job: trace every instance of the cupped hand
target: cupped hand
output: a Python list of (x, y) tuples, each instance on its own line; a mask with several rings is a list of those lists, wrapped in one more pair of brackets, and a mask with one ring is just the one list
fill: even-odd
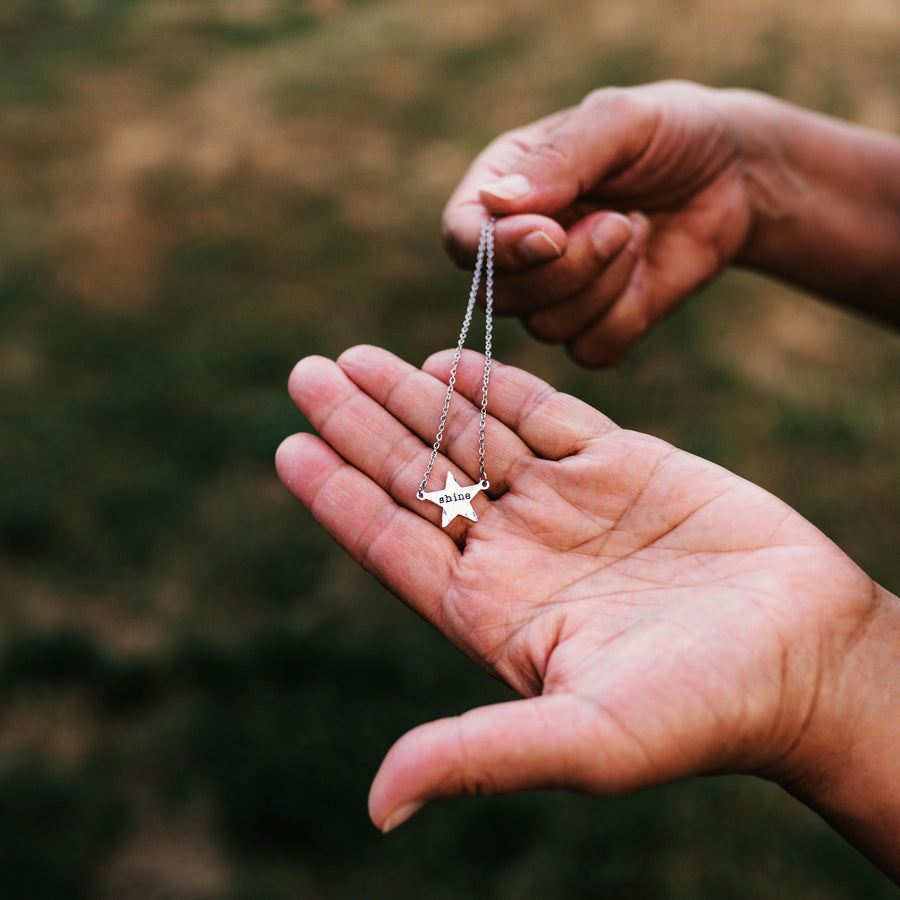
[(665, 82), (633, 88), (597, 90), (578, 106), (500, 136), (475, 161), (444, 209), (443, 231), (448, 252), (463, 265), (472, 264), (481, 224), (490, 215), (501, 217), (496, 228), (497, 265), (496, 308), (502, 314), (520, 315), (533, 335), (551, 342), (565, 342), (572, 355), (587, 366), (615, 363), (641, 335), (729, 264), (749, 238), (753, 216), (741, 145), (732, 122), (740, 119), (734, 94), (679, 82)]
[[(291, 395), (320, 435), (296, 434), (280, 446), (276, 462), (282, 480), (351, 555), (476, 662), (524, 697), (419, 726), (394, 744), (375, 779), (369, 802), (374, 822), (387, 830), (427, 801), (458, 795), (559, 787), (613, 794), (702, 772), (753, 771), (784, 781), (804, 778), (816, 765), (824, 733), (832, 750), (841, 747), (840, 664), (853, 650), (876, 601), (872, 582), (821, 533), (775, 497), (710, 463), (643, 434), (620, 429), (598, 412), (519, 369), (494, 365), (486, 437), (489, 493), (472, 500), (479, 521), (457, 518), (442, 531), (440, 507), (416, 498), (446, 390), (451, 353), (433, 356), (420, 371), (377, 347), (356, 347), (333, 362), (316, 356), (299, 362), (290, 379)], [(478, 481), (478, 425), (483, 357), (464, 353), (441, 455), (428, 488), (441, 486), (449, 470), (462, 485)]]

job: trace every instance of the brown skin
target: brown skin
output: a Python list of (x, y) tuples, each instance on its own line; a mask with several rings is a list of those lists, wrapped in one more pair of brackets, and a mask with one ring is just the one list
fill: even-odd
[[(777, 780), (832, 818), (851, 839), (896, 875), (900, 870), (895, 842), (878, 837), (886, 824), (900, 834), (900, 794), (891, 760), (899, 717), (900, 630), (896, 598), (879, 588), (819, 531), (767, 492), (714, 465), (653, 438), (618, 428), (598, 412), (519, 369), (495, 366), (487, 431), (492, 499), (476, 498), (477, 523), (458, 518), (442, 531), (439, 508), (415, 497), (428, 458), (434, 414), (446, 391), (450, 353), (440, 354), (417, 370), (381, 349), (358, 346), (334, 363), (316, 356), (299, 362), (290, 380), (291, 395), (321, 436), (296, 434), (280, 447), (276, 465), (285, 484), (353, 557), (467, 654), (526, 698), (420, 726), (391, 749), (373, 783), (369, 807), (375, 824), (389, 830), (430, 799), (560, 786), (608, 795), (708, 772), (751, 772)], [(476, 481), (481, 356), (464, 354), (445, 438), (450, 467), (462, 484)], [(881, 683), (873, 695), (873, 670)]]
[[(565, 343), (575, 359), (589, 366), (615, 363), (640, 336), (730, 264), (753, 267), (900, 325), (900, 141), (808, 112), (754, 92), (714, 90), (683, 82), (667, 82), (635, 88), (599, 90), (576, 107), (499, 137), (477, 158), (446, 206), (443, 228), (447, 249), (458, 262), (467, 265), (474, 251), (481, 222), (490, 214), (501, 216), (496, 228), (498, 313), (519, 315), (537, 338)], [(495, 195), (490, 186), (511, 173), (527, 177), (531, 189), (515, 200)], [(550, 240), (535, 241), (536, 232)]]
[[(441, 353), (419, 371), (378, 348), (348, 350), (336, 363), (315, 357), (300, 362), (291, 377), (290, 394), (322, 437), (296, 434), (279, 448), (276, 465), (285, 484), (352, 556), (478, 663), (525, 698), (421, 726), (401, 738), (388, 754), (372, 786), (369, 811), (379, 828), (394, 828), (426, 801), (459, 795), (563, 787), (609, 795), (705, 772), (750, 772), (775, 780), (818, 811), (892, 876), (900, 879), (900, 786), (895, 759), (900, 740), (900, 600), (877, 585), (819, 531), (771, 495), (726, 471), (647, 436), (619, 429), (601, 414), (521, 370), (495, 365), (488, 422), (490, 496), (474, 500), (479, 522), (457, 519), (443, 532), (438, 507), (415, 499), (446, 388), (451, 356)], [(446, 207), (443, 229), (449, 252), (463, 265), (471, 262), (484, 218), (497, 215), (497, 312), (520, 315), (536, 337), (565, 343), (576, 359), (591, 366), (615, 362), (648, 329), (730, 264), (754, 267), (897, 324), (900, 318), (900, 142), (748, 92), (711, 90), (682, 82), (598, 91), (577, 107), (500, 137), (477, 159)], [(482, 358), (464, 354), (435, 485), (450, 467), (462, 484), (475, 482)]]

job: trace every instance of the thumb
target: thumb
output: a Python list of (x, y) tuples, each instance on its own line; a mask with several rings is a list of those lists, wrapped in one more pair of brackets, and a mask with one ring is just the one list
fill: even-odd
[(596, 705), (568, 695), (538, 697), (479, 708), (458, 716), (427, 723), (408, 732), (390, 750), (375, 777), (369, 796), (369, 813), (376, 826), (386, 832), (401, 824), (430, 800), (467, 795), (492, 795), (539, 789), (566, 788), (613, 794), (639, 786), (640, 775), (627, 760), (637, 766), (641, 754), (626, 750), (627, 736), (617, 729), (604, 727)]
[(493, 215), (507, 215), (529, 212), (551, 216), (565, 209), (580, 196), (599, 186), (604, 179), (619, 172), (641, 156), (652, 138), (657, 120), (657, 108), (640, 89), (605, 88), (591, 93), (567, 116), (562, 117), (517, 159), (512, 170), (480, 187), (479, 196), (484, 207)]

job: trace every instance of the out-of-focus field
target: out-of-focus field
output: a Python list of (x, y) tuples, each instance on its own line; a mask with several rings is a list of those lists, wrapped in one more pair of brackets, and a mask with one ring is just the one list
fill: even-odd
[[(771, 785), (745, 778), (709, 779), (611, 800), (547, 794), (443, 803), (385, 839), (374, 831), (364, 810), (368, 781), (392, 740), (418, 722), (508, 696), (348, 562), (278, 483), (271, 460), (280, 438), (305, 426), (283, 388), (292, 363), (309, 351), (334, 355), (353, 342), (379, 343), (416, 362), (455, 339), (468, 285), (439, 250), (441, 205), (474, 154), (497, 132), (575, 102), (592, 87), (672, 77), (751, 87), (883, 129), (900, 131), (900, 6), (892, 0), (566, 2), (463, 0), (5, 0), (0, 7), (0, 777), (0, 895), (31, 900), (286, 900), (290, 898), (780, 898), (830, 900), (895, 896), (888, 883), (812, 814)], [(559, 349), (536, 345), (514, 321), (497, 324), (497, 354), (590, 401), (622, 424), (662, 436), (762, 484), (806, 514), (888, 588), (900, 590), (900, 339), (748, 273), (733, 274), (675, 316), (614, 372), (580, 372)]]

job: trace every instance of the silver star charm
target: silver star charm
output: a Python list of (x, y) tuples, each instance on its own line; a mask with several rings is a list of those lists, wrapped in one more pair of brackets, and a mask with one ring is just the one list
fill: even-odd
[(448, 471), (444, 490), (432, 492), (420, 492), (419, 499), (427, 500), (442, 507), (442, 527), (446, 527), (455, 517), (460, 516), (467, 518), (473, 521), (479, 520), (471, 504), (472, 499), (480, 492), (486, 490), (488, 485), (484, 482), (463, 487), (459, 485), (452, 473)]

